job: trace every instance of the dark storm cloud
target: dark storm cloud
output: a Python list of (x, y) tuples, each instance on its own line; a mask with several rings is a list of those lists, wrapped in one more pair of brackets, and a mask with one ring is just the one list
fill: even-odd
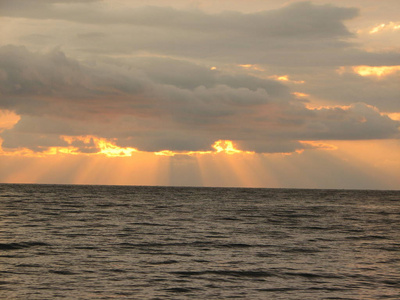
[[(118, 145), (134, 147), (145, 151), (174, 150), (207, 150), (215, 140), (224, 139), (236, 141), (246, 149), (262, 152), (289, 152), (304, 148), (297, 140), (318, 139), (373, 139), (398, 137), (399, 123), (381, 115), (376, 109), (361, 103), (347, 108), (333, 108), (310, 110), (292, 96), (289, 89), (280, 83), (269, 79), (265, 80), (247, 75), (227, 74), (198, 65), (173, 59), (150, 58), (135, 65), (134, 60), (130, 66), (102, 63), (88, 65), (69, 58), (57, 49), (45, 54), (33, 53), (22, 47), (7, 46), (0, 48), (0, 108), (13, 110), (22, 117), (15, 127), (2, 133), (3, 147), (13, 148), (25, 147), (37, 150), (52, 146), (62, 146), (66, 143), (57, 137), (61, 135), (94, 135), (107, 138), (118, 138)], [(155, 65), (160, 67), (160, 72), (156, 72)], [(83, 147), (81, 151), (92, 151)]]

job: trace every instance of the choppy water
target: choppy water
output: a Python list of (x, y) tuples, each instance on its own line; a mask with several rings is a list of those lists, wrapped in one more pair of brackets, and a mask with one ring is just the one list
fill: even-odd
[(30, 185), (10, 185), (2, 184), (0, 190), (0, 298), (11, 299), (125, 299), (400, 299), (400, 191), (344, 191), (322, 190), (253, 189), (94, 186)]

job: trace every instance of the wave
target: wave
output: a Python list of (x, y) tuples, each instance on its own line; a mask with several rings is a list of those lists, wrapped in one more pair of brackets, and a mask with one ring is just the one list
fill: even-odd
[(171, 274), (180, 275), (185, 277), (196, 276), (206, 275), (210, 274), (215, 275), (219, 275), (237, 277), (254, 277), (252, 278), (259, 277), (268, 277), (275, 276), (277, 275), (273, 272), (261, 271), (252, 271), (246, 270), (242, 271), (234, 270), (209, 270), (205, 271), (181, 271), (171, 272)]
[(343, 277), (335, 274), (322, 274), (318, 273), (298, 272), (281, 272), (277, 270), (268, 271), (260, 270), (207, 270), (205, 271), (180, 271), (170, 272), (173, 274), (182, 276), (187, 277), (193, 276), (212, 275), (218, 275), (236, 277), (264, 278), (267, 277), (278, 277), (282, 278), (293, 277), (301, 277), (309, 279), (327, 278), (334, 279), (341, 278)]
[(265, 245), (256, 245), (241, 243), (222, 243), (202, 241), (196, 241), (192, 242), (185, 242), (163, 243), (151, 243), (153, 242), (145, 243), (121, 243), (117, 245), (123, 248), (159, 248), (166, 247), (164, 248), (171, 247), (203, 247), (210, 246), (218, 248), (240, 248), (261, 247), (265, 247)]
[(42, 242), (31, 241), (29, 242), (10, 243), (0, 243), (0, 250), (5, 250), (3, 251), (12, 250), (16, 250), (34, 247), (39, 246), (49, 246), (49, 244)]

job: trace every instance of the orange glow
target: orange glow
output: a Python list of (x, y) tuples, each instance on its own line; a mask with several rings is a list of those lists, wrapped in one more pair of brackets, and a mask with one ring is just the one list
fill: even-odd
[[(307, 109), (312, 110), (317, 110), (332, 109), (336, 109), (349, 110), (354, 106), (352, 105), (347, 105), (349, 106), (343, 105), (335, 105), (331, 106), (327, 105), (323, 106), (318, 105), (312, 105), (307, 103), (306, 105), (305, 105)], [(390, 113), (380, 112), (375, 106), (369, 105), (366, 104), (366, 106), (383, 116), (387, 116), (392, 115), (390, 116), (394, 117), (398, 114), (397, 113), (389, 114)], [(368, 121), (364, 118), (363, 118), (358, 121), (362, 122), (364, 122)]]
[(238, 153), (243, 153), (250, 154), (255, 152), (246, 151), (242, 151), (235, 148), (235, 146), (232, 141), (226, 140), (218, 140), (211, 146), (215, 149), (217, 153), (221, 153), (222, 152), (230, 155)]
[(328, 109), (339, 108), (345, 110), (351, 109), (349, 108), (352, 106), (340, 105), (313, 105), (309, 103), (306, 103), (305, 105), (307, 109), (312, 110), (317, 110)]
[[(345, 185), (347, 180), (336, 177), (331, 178), (326, 168), (337, 166), (333, 171), (340, 172), (349, 171), (355, 175), (365, 176), (387, 188), (397, 188), (400, 181), (399, 173), (400, 163), (399, 157), (400, 145), (397, 140), (380, 140), (376, 141), (301, 141), (301, 143), (310, 145), (315, 150), (307, 150), (290, 155), (274, 154), (256, 154), (248, 155), (246, 151), (229, 155), (224, 151), (230, 148), (229, 143), (217, 144), (219, 151), (210, 151), (208, 155), (190, 155), (179, 157), (156, 155), (151, 152), (136, 152), (131, 156), (117, 156), (109, 157), (105, 155), (87, 154), (72, 155), (68, 154), (41, 156), (8, 156), (0, 155), (0, 182), (11, 183), (58, 183), (91, 184), (146, 185), (176, 185), (209, 186), (275, 187), (306, 187), (310, 188), (321, 187), (336, 188), (335, 180)], [(354, 187), (349, 183), (348, 187)]]
[(277, 80), (284, 81), (289, 81), (288, 75), (283, 75), (285, 76), (281, 76), (277, 77)]
[[(137, 153), (147, 153), (130, 147), (119, 147), (113, 142), (106, 139), (88, 135), (89, 136), (60, 136), (60, 138), (67, 142), (71, 146), (65, 147), (50, 147), (41, 152), (35, 152), (29, 149), (25, 148), (16, 149), (11, 151), (6, 151), (1, 148), (1, 137), (0, 140), (0, 155), (9, 155), (33, 157), (40, 157), (64, 154), (73, 155), (83, 155), (88, 156), (99, 155), (103, 155), (107, 157), (129, 157)], [(179, 155), (182, 156), (193, 156), (211, 154), (217, 154), (222, 153), (230, 155), (243, 153), (248, 154), (255, 154), (251, 151), (244, 151), (237, 149), (233, 142), (228, 140), (218, 140), (212, 145), (213, 151), (180, 151), (164, 150), (156, 152), (148, 152), (157, 156), (166, 156), (171, 157)], [(72, 144), (77, 141), (81, 142), (90, 148), (95, 151), (88, 153), (86, 153)]]
[(310, 95), (305, 93), (297, 92), (293, 92), (292, 94), (298, 98), (300, 98), (309, 97)]
[(232, 141), (226, 140), (218, 140), (211, 146), (216, 150), (214, 151), (178, 151), (164, 150), (157, 152), (153, 153), (156, 155), (161, 156), (168, 156), (172, 157), (178, 155), (186, 155), (190, 156), (199, 155), (212, 154), (219, 153), (223, 153), (231, 155), (241, 153), (252, 154), (255, 152), (248, 151), (244, 151), (237, 149)]
[[(79, 136), (75, 137), (69, 136), (62, 136), (61, 138), (68, 143), (71, 144), (75, 141), (81, 141), (85, 144), (89, 144), (93, 141), (95, 147), (99, 150), (96, 154), (103, 154), (109, 157), (117, 157), (132, 156), (133, 153), (138, 151), (137, 149), (129, 147), (120, 147), (111, 142), (104, 138), (100, 138), (93, 136)], [(66, 153), (76, 154), (76, 148), (66, 148), (69, 149)], [(59, 151), (65, 151), (62, 147)]]
[(400, 113), (385, 113), (387, 116), (393, 120), (395, 120), (400, 121)]
[(363, 66), (355, 66), (357, 67), (353, 67), (353, 71), (361, 76), (374, 76), (381, 77), (393, 74), (400, 70), (400, 66), (381, 66), (377, 67)]
[(161, 150), (163, 151), (156, 152), (153, 154), (160, 156), (172, 156), (176, 155), (176, 153), (172, 151), (168, 150)]
[(250, 64), (240, 64), (242, 65), (238, 65), (241, 67), (247, 69), (251, 68), (253, 66)]
[(161, 150), (163, 151), (155, 152), (154, 153), (155, 155), (160, 156), (167, 156), (172, 157), (178, 155), (184, 155), (191, 156), (205, 154), (210, 154), (213, 152), (211, 151), (177, 151), (165, 150)]
[(338, 148), (337, 146), (330, 144), (318, 141), (298, 141), (301, 143), (305, 145), (309, 145), (313, 148), (317, 149), (330, 150), (337, 150)]
[(392, 66), (368, 66), (363, 65), (359, 66), (354, 66), (350, 68), (342, 67), (341, 67), (336, 71), (340, 74), (342, 74), (346, 72), (352, 72), (364, 77), (369, 76), (374, 76), (379, 78), (394, 74), (399, 71), (400, 71), (400, 65)]
[(291, 80), (289, 77), (289, 75), (272, 75), (274, 76), (269, 76), (269, 78), (274, 79), (280, 81), (284, 81), (289, 83), (302, 84), (306, 82), (302, 80), (297, 81), (295, 80)]
[(257, 65), (253, 64), (243, 64), (239, 65), (239, 66), (245, 69), (247, 69), (259, 71), (264, 71), (266, 70), (261, 67)]
[(373, 28), (368, 32), (371, 34), (376, 33), (380, 31), (384, 28), (385, 28), (386, 25), (385, 24), (381, 24)]
[[(92, 141), (94, 146), (93, 147), (98, 151), (93, 153), (84, 153), (80, 151), (78, 147), (73, 146), (63, 147), (48, 147), (45, 151), (39, 152), (35, 152), (31, 150), (26, 148), (22, 148), (10, 151), (6, 151), (0, 147), (0, 154), (3, 155), (23, 156), (32, 157), (41, 157), (57, 155), (61, 154), (78, 155), (104, 155), (108, 157), (121, 157), (132, 156), (132, 154), (138, 151), (137, 149), (128, 147), (120, 147), (116, 145), (112, 142), (104, 138), (100, 138), (93, 136), (61, 136), (62, 139), (71, 145), (74, 141), (80, 141), (84, 143), (82, 144), (89, 145)], [(2, 142), (1, 138), (0, 142)]]
[(17, 124), (20, 119), (20, 116), (11, 111), (7, 110), (0, 110), (0, 132), (4, 130), (5, 129), (10, 129), (16, 124)]
[(384, 185), (397, 189), (400, 187), (400, 155), (400, 144), (398, 140), (393, 139), (391, 140), (341, 141), (329, 141), (334, 144), (339, 150), (330, 152), (334, 157), (345, 161), (361, 170), (363, 170), (365, 174), (371, 174), (377, 181), (379, 180)]
[(213, 152), (211, 151), (177, 151), (165, 150), (161, 150), (163, 151), (155, 152), (154, 153), (155, 155), (160, 156), (167, 156), (172, 157), (178, 155), (184, 155), (191, 156), (205, 154), (210, 154)]
[(99, 154), (100, 153), (110, 157), (114, 157), (118, 156), (119, 157), (128, 156), (132, 156), (132, 153), (137, 152), (137, 149), (129, 147), (124, 148), (120, 147), (119, 147), (108, 141), (104, 139), (99, 139), (97, 142), (97, 146), (99, 146), (100, 150)]
[(202, 180), (202, 186), (220, 186), (229, 187), (233, 186), (252, 187), (261, 187), (263, 186), (278, 187), (279, 184), (270, 171), (264, 165), (266, 159), (264, 156), (256, 154), (252, 155), (227, 155), (223, 152), (215, 155), (207, 155), (197, 156), (198, 165)]
[(389, 22), (388, 24), (383, 23), (372, 28), (369, 32), (371, 34), (377, 33), (384, 30), (393, 30), (391, 31), (399, 30), (400, 28), (400, 24), (398, 23), (393, 22)]
[[(103, 156), (110, 157), (130, 157), (134, 154), (147, 153), (151, 155), (168, 157), (181, 156), (198, 156), (224, 154), (230, 155), (241, 154), (252, 155), (256, 153), (253, 151), (244, 151), (237, 148), (233, 141), (227, 140), (217, 140), (211, 147), (215, 150), (205, 151), (178, 151), (164, 150), (156, 152), (148, 152), (140, 151), (135, 148), (127, 147), (120, 147), (104, 138), (100, 138), (93, 136), (61, 136), (62, 139), (72, 146), (65, 147), (51, 147), (41, 152), (35, 152), (32, 150), (26, 148), (22, 148), (10, 151), (6, 151), (1, 148), (1, 144), (2, 140), (0, 139), (0, 155), (12, 156), (41, 157), (63, 155)], [(327, 150), (334, 150), (337, 148), (332, 145), (315, 141), (299, 141), (300, 143), (311, 146), (311, 148), (315, 148)], [(77, 141), (81, 141), (85, 145), (92, 146), (93, 152), (86, 153), (71, 144)], [(286, 153), (265, 153), (262, 155), (281, 155), (285, 156), (294, 154), (292, 152), (288, 152)], [(296, 150), (295, 153), (301, 153), (305, 150), (301, 149), (302, 150)]]
[[(32, 150), (24, 148), (18, 149), (11, 151), (3, 151), (5, 150), (1, 147), (2, 145), (3, 140), (4, 139), (0, 138), (0, 156), (35, 156), (35, 155), (35, 154)], [(36, 156), (40, 156), (41, 155), (37, 155)]]

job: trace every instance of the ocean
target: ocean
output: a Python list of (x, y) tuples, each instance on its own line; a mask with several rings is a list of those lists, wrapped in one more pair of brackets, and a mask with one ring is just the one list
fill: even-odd
[(42, 185), (0, 184), (0, 299), (255, 299), (400, 299), (400, 191), (320, 190), (168, 187)]

